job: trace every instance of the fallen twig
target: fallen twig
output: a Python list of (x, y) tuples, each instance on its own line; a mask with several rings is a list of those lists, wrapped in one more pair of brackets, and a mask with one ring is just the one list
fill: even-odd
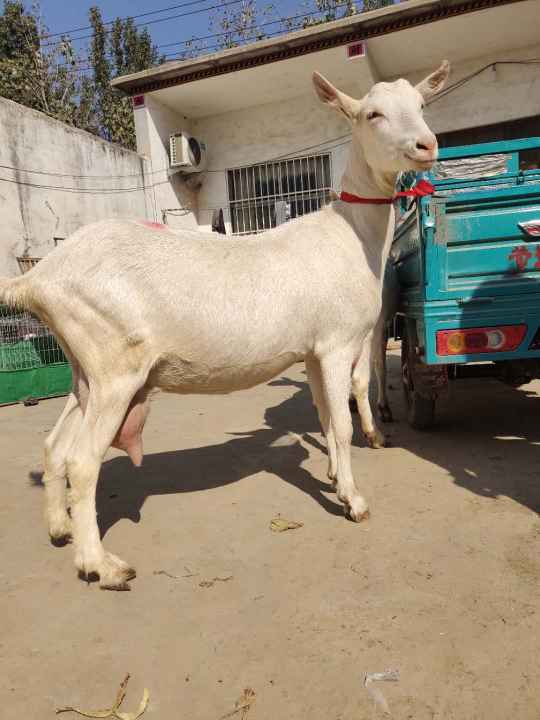
[(241, 713), (241, 720), (246, 720), (248, 714), (252, 704), (255, 702), (255, 691), (251, 688), (245, 688), (242, 695), (236, 702), (234, 709), (222, 716), (219, 720), (223, 720), (232, 717), (238, 713)]
[(222, 577), (215, 577), (211, 580), (206, 580), (199, 582), (199, 587), (207, 588), (211, 587), (217, 582), (225, 582), (229, 581), (234, 578), (231, 574), (230, 576)]
[(76, 707), (68, 706), (56, 709), (56, 714), (67, 712), (74, 712), (82, 716), (89, 718), (116, 718), (116, 720), (137, 720), (145, 711), (147, 707), (149, 699), (149, 691), (145, 688), (143, 692), (143, 696), (138, 709), (135, 713), (125, 712), (121, 712), (119, 709), (126, 695), (126, 689), (130, 676), (128, 673), (118, 689), (115, 701), (112, 707), (108, 710), (88, 711), (84, 711)]
[(187, 574), (181, 575), (175, 575), (168, 572), (164, 570), (157, 570), (152, 573), (155, 575), (163, 575), (168, 577), (172, 579), (178, 579), (189, 578), (194, 577), (199, 575), (199, 573), (195, 573), (189, 572)]

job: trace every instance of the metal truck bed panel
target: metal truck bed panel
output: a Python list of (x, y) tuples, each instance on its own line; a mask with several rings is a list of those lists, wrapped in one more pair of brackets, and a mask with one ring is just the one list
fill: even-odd
[(540, 287), (540, 236), (537, 242), (523, 232), (519, 223), (540, 219), (540, 178), (519, 186), (500, 188), (494, 192), (468, 193), (431, 200), (435, 223), (428, 236), (425, 253), (426, 300), (457, 298), (472, 294), (479, 296), (494, 294), (510, 294), (535, 291), (536, 287)]

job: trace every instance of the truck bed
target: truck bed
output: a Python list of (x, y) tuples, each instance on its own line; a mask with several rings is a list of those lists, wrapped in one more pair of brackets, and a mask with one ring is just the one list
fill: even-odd
[[(530, 139), (441, 150), (441, 165), (426, 177), (435, 185), (435, 195), (421, 199), (414, 208), (403, 216), (396, 232), (392, 253), (402, 288), (404, 313), (416, 319), (429, 363), (449, 362), (436, 356), (433, 333), (438, 329), (527, 322), (528, 330), (522, 349), (529, 348), (540, 321), (540, 164), (524, 160), (532, 151), (540, 153), (540, 138)], [(538, 234), (528, 234), (522, 225), (533, 221)], [(454, 361), (463, 362), (472, 359), (461, 355)]]

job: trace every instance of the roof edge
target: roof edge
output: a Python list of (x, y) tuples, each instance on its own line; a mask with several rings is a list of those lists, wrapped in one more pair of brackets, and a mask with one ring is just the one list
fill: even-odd
[(129, 95), (136, 95), (276, 62), (403, 30), (427, 24), (448, 18), (527, 0), (410, 0), (405, 3), (355, 15), (270, 39), (244, 45), (209, 55), (200, 56), (192, 60), (175, 61), (133, 74), (118, 77), (111, 81), (111, 85)]

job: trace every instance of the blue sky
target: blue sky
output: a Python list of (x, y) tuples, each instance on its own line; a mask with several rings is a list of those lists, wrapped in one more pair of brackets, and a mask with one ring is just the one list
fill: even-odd
[[(51, 33), (56, 33), (87, 25), (88, 11), (92, 5), (97, 5), (101, 8), (103, 19), (107, 21), (118, 16), (134, 15), (184, 3), (191, 0), (100, 0), (40, 0), (43, 18)], [(162, 44), (176, 42), (195, 36), (203, 36), (216, 32), (209, 29), (208, 12), (199, 13), (163, 22), (152, 23), (148, 27), (156, 44)], [(300, 14), (305, 6), (314, 7), (314, 0), (274, 0), (275, 16), (280, 17)], [(219, 4), (219, 0), (201, 0), (200, 4), (193, 5), (146, 18), (153, 21), (159, 18), (191, 11)], [(163, 52), (174, 52), (175, 48), (163, 48)], [(83, 50), (86, 40), (76, 44)], [(270, 32), (278, 26), (268, 27)], [(259, 2), (261, 8), (267, 2)], [(138, 19), (136, 23), (142, 23), (144, 19)], [(80, 35), (87, 34), (81, 31)]]

